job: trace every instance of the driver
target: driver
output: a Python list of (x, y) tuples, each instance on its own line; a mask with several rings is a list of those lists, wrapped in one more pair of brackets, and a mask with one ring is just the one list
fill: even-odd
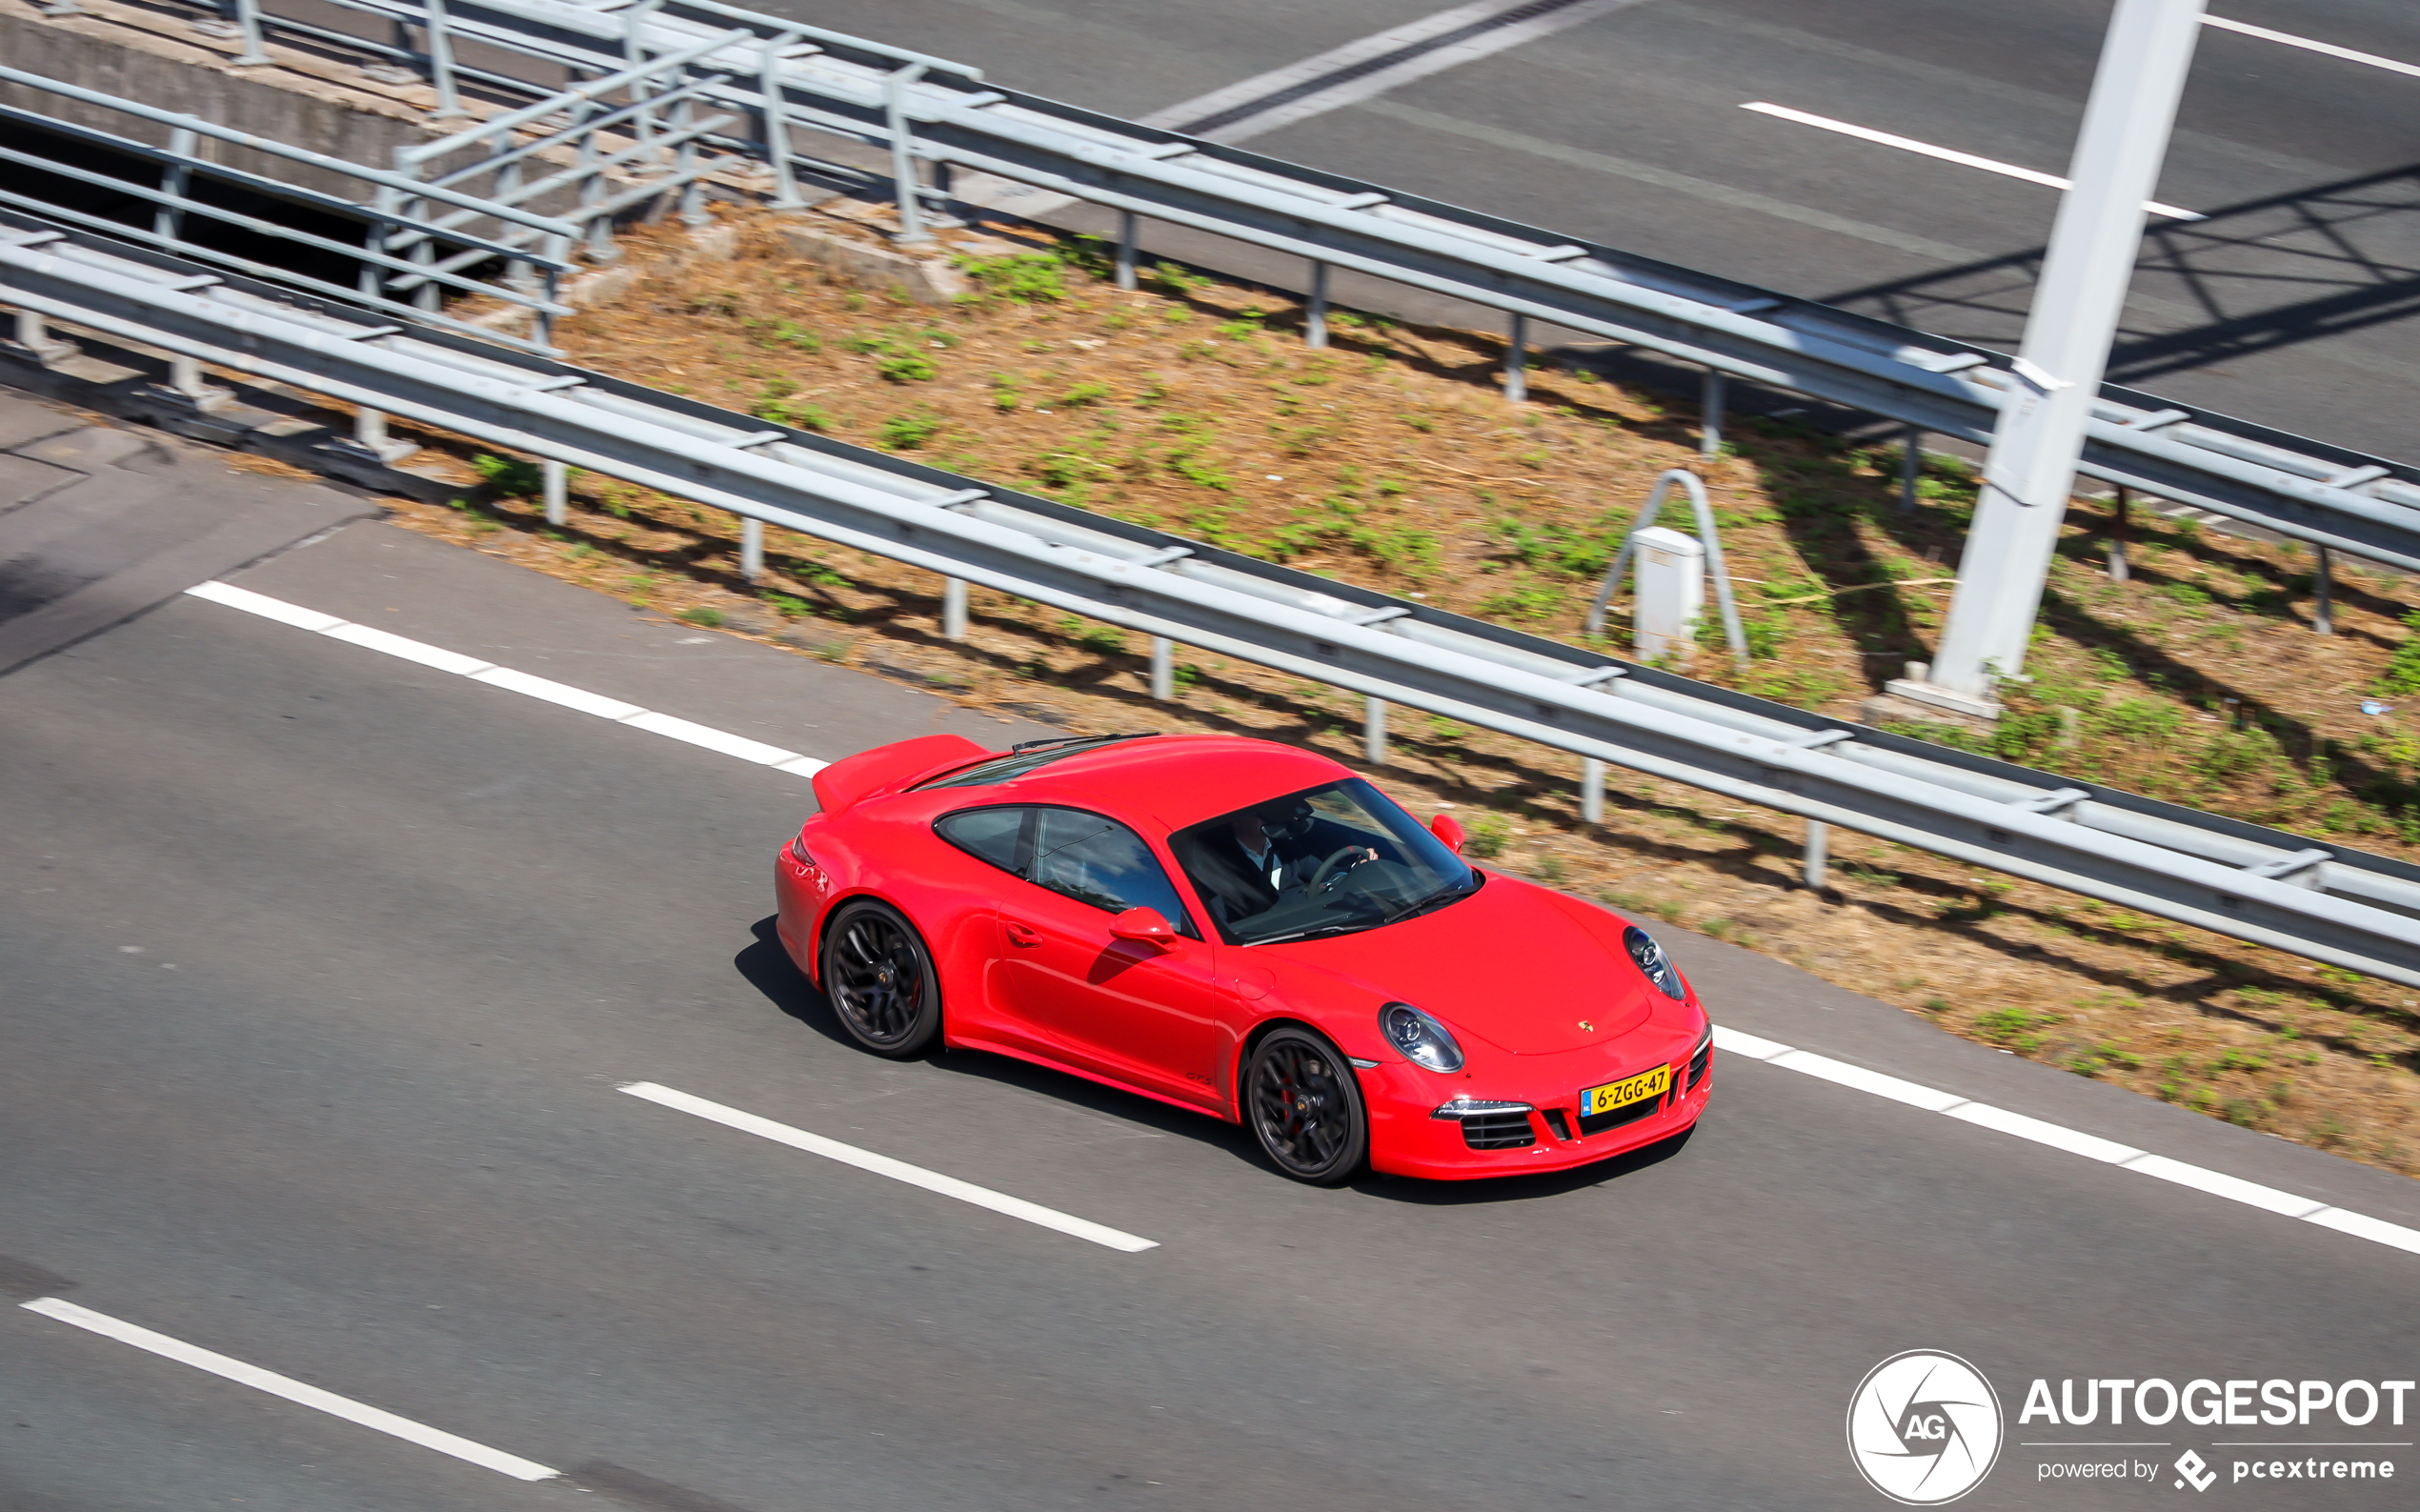
[[(1231, 815), (1223, 831), (1206, 837), (1186, 864), (1215, 914), (1228, 921), (1253, 917), (1274, 907), (1284, 894), (1300, 895), (1325, 859), (1325, 853), (1312, 840), (1319, 824), (1308, 803), (1295, 798), (1245, 809)], [(1375, 857), (1376, 852), (1359, 846), (1348, 863)]]

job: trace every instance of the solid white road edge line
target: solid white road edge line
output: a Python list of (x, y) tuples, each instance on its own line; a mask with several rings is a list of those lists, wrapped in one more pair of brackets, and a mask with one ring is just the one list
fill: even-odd
[[(2071, 183), (2065, 177), (1945, 148), (1765, 102), (1746, 102), (1740, 107), (1744, 110), (1813, 127), (1926, 156), (2065, 191)], [(2198, 212), (2147, 200), (2144, 208), (2151, 213), (2177, 220), (2195, 221), (2207, 218)]]
[(2414, 65), (2237, 21), (2207, 14), (2200, 17), (2203, 24), (2269, 41), (2413, 76), (2420, 77), (2420, 66)]
[(2389, 1222), (1989, 1105), (1855, 1066), (1719, 1025), (1715, 1029), (1715, 1045), (1725, 1053), (1798, 1072), (2188, 1188), (2420, 1255), (2420, 1230)]
[(503, 689), (797, 776), (810, 777), (830, 764), (825, 761), (401, 636), (376, 628), (356, 624), (213, 579), (185, 590), (187, 595)]
[[(1726, 1053), (1756, 1059), (2214, 1195), (2420, 1255), (2420, 1232), (2145, 1152), (1718, 1025), (1715, 1043)], [(214, 580), (185, 590), (189, 595), (555, 703), (799, 776), (811, 776), (827, 762), (462, 655)], [(1127, 1253), (1157, 1247), (1155, 1242), (649, 1082), (621, 1089), (644, 1099)], [(1745, 107), (1800, 118), (1780, 107)]]
[(24, 1308), (222, 1378), (528, 1482), (556, 1478), (562, 1472), (423, 1424), (97, 1312), (47, 1296), (21, 1304)]
[(965, 1202), (1126, 1253), (1137, 1253), (1160, 1246), (1156, 1242), (884, 1156), (654, 1083), (641, 1082), (620, 1087), (627, 1094)]

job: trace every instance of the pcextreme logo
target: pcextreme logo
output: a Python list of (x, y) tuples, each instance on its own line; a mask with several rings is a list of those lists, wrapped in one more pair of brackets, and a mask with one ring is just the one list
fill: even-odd
[(1867, 1373), (1851, 1399), (1846, 1428), (1851, 1456), (1866, 1481), (1885, 1496), (1906, 1505), (1931, 1506), (1957, 1501), (1983, 1481), (1997, 1461), (2003, 1441), (2003, 1416), (1995, 1391), (1978, 1370), (1960, 1357), (1935, 1351), (1910, 1350), (1887, 1359)]

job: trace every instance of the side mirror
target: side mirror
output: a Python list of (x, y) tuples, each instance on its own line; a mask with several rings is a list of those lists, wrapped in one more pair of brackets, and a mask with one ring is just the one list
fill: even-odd
[(1179, 937), (1170, 922), (1155, 910), (1147, 907), (1134, 907), (1117, 915), (1111, 922), (1110, 933), (1117, 938), (1150, 943), (1162, 950), (1171, 948)]
[(1451, 815), (1440, 814), (1432, 821), (1430, 827), (1432, 834), (1451, 851), (1458, 855), (1462, 852), (1466, 841), (1467, 834), (1463, 826)]

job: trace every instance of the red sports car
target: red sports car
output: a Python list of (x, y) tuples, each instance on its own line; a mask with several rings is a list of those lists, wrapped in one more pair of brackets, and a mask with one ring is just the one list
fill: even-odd
[(1690, 988), (1648, 934), (1605, 911), (1461, 859), (1462, 828), (1448, 816), (1426, 827), (1339, 763), (1298, 748), (1219, 735), (1071, 736), (993, 752), (950, 735), (881, 746), (832, 765), (813, 779), (820, 807), (776, 861), (779, 937), (857, 1042), (879, 1055), (907, 1058), (939, 1044), (1010, 1055), (1246, 1125), (1281, 1172), (1307, 1182), (1338, 1184), (1362, 1169), (1426, 1178), (1472, 1178), (1575, 1167), (1671, 1137), (1694, 1125), (1709, 1097), (1712, 1026)]

